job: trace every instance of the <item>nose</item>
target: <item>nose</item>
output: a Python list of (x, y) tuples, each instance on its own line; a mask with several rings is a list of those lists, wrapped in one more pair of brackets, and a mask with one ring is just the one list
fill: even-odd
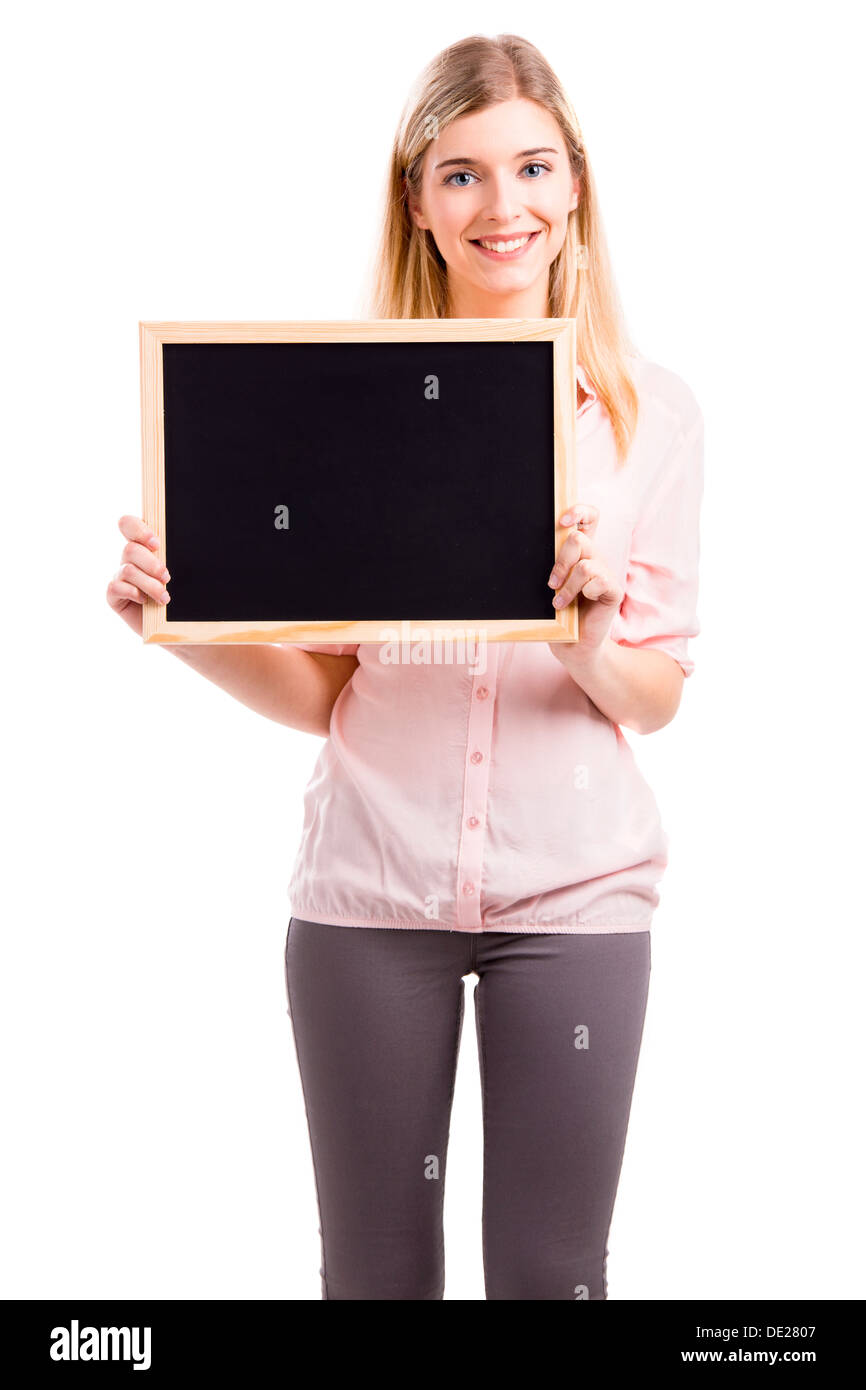
[[(522, 209), (522, 201), (513, 186), (513, 179), (511, 174), (493, 178), (488, 184), (489, 197), (482, 213), (482, 219), (498, 225), (502, 224), (512, 228)], [(495, 224), (490, 230), (496, 230)]]

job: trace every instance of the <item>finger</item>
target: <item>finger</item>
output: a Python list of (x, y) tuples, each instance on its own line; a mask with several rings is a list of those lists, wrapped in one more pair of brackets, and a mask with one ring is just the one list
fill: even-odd
[(590, 536), (594, 534), (599, 520), (599, 509), (587, 503), (576, 503), (567, 509), (560, 518), (560, 525), (576, 525), (581, 531)]
[(143, 519), (129, 515), (124, 515), (118, 520), (118, 525), (122, 533), (127, 540), (139, 542), (147, 546), (152, 551), (159, 549), (159, 539)]
[(145, 596), (136, 586), (115, 577), (109, 582), (107, 596), (110, 603), (116, 608), (122, 602), (136, 602), (140, 604), (144, 604)]
[(164, 603), (168, 601), (170, 596), (162, 583), (144, 572), (132, 563), (127, 562), (122, 565), (114, 577), (114, 581), (122, 581), (141, 590), (143, 595), (147, 595), (159, 602)]
[(585, 598), (595, 601), (601, 601), (612, 598), (614, 586), (606, 574), (598, 574), (589, 578), (579, 591)]
[(564, 607), (581, 594), (589, 600), (620, 605), (623, 595), (623, 591), (597, 562), (590, 560), (579, 562), (572, 570), (567, 579), (553, 600), (555, 607)]
[(581, 559), (592, 555), (592, 545), (588, 537), (579, 531), (572, 531), (568, 535), (559, 550), (548, 580), (549, 587), (557, 588), (564, 582), (573, 566)]
[(162, 563), (159, 557), (140, 543), (135, 541), (128, 541), (122, 552), (122, 561), (131, 563), (146, 573), (161, 581), (165, 582), (171, 578), (168, 570)]

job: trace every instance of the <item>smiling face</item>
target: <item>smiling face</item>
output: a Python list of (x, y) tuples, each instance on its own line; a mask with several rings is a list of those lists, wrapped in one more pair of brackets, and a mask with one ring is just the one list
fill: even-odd
[(578, 206), (579, 182), (571, 173), (564, 140), (555, 119), (543, 107), (521, 97), (457, 119), (430, 142), (423, 161), (421, 203), (409, 202), (416, 226), (429, 229), (446, 264), (450, 317), (549, 317), (549, 268), (564, 243), (570, 212)]

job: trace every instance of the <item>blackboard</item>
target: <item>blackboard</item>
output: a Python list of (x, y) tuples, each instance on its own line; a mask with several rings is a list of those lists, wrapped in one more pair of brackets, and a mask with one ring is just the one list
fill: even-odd
[(556, 518), (576, 498), (574, 320), (375, 320), (344, 324), (141, 324), (145, 517), (160, 537), (171, 577), (169, 606), (147, 600), (145, 641), (383, 641), (383, 631), (406, 622), (427, 632), (468, 626), (494, 640), (576, 639), (576, 605), (562, 615), (552, 609), (547, 577), (564, 533)]

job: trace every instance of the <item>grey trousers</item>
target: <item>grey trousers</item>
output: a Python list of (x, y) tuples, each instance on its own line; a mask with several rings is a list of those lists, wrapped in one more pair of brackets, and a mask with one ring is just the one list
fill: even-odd
[(475, 1009), (484, 1132), (482, 1241), (487, 1300), (607, 1299), (607, 1242), (621, 1167), (644, 1021), (650, 971), (650, 933), (564, 934), (469, 933), (434, 930), (349, 927), (290, 919), (285, 952), (286, 996), (303, 1090), (319, 1210), (323, 1300), (439, 1300), (445, 1296), (443, 1201), (451, 1110), (464, 1009), (464, 975), (476, 973)]

